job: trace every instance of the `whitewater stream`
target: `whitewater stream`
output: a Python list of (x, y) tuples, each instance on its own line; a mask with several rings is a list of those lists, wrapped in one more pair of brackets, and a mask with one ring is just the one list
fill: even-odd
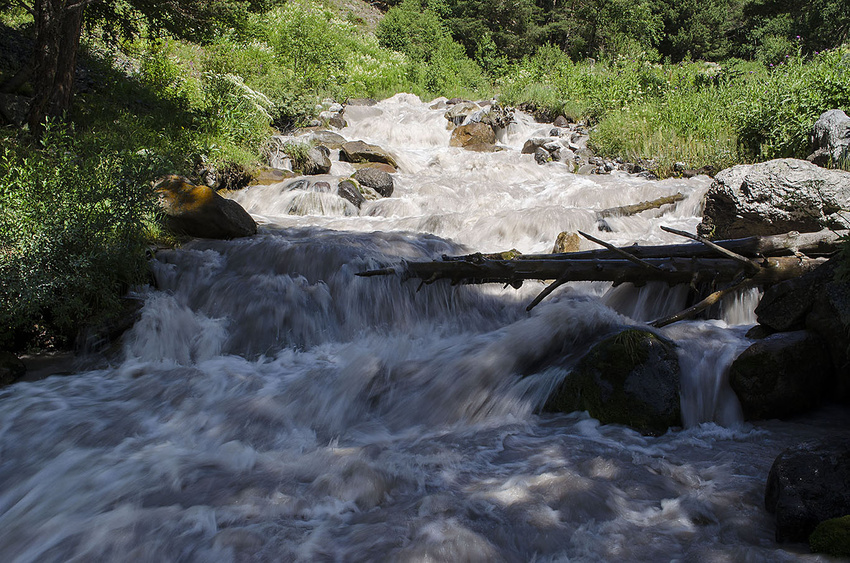
[[(140, 319), (123, 340), (123, 354), (106, 367), (0, 389), (0, 562), (246, 562), (250, 561), (553, 562), (645, 561), (720, 562), (822, 561), (802, 544), (775, 544), (773, 518), (763, 508), (764, 485), (772, 460), (786, 447), (827, 433), (848, 433), (846, 421), (830, 411), (791, 422), (745, 423), (724, 375), (729, 363), (744, 348), (757, 292), (726, 300), (714, 321), (679, 322), (659, 332), (680, 344), (683, 424), (659, 437), (648, 437), (620, 425), (602, 425), (585, 413), (539, 414), (547, 395), (568, 374), (570, 362), (608, 333), (683, 309), (687, 291), (652, 284), (641, 290), (602, 283), (574, 283), (561, 288), (528, 314), (524, 308), (545, 285), (528, 281), (523, 287), (427, 285), (417, 292), (418, 281), (354, 276), (364, 270), (476, 251), (550, 252), (558, 232), (584, 230), (615, 244), (682, 242), (658, 228), (663, 225), (694, 232), (709, 177), (655, 181), (621, 173), (575, 176), (559, 163), (539, 164), (519, 151), (526, 140), (551, 129), (523, 115), (498, 140), (504, 150), (483, 154), (450, 147), (445, 112), (406, 94), (348, 112), (344, 138), (378, 144), (396, 155), (399, 166), (392, 197), (366, 202), (359, 210), (332, 193), (286, 189), (286, 184), (255, 186), (231, 195), (261, 224), (258, 236), (230, 241), (195, 240), (176, 250), (160, 251), (152, 264), (158, 288), (139, 290), (145, 302)], [(687, 197), (674, 206), (608, 221), (612, 232), (597, 232), (594, 211), (676, 194)], [(334, 161), (328, 183), (355, 172), (351, 164)], [(526, 367), (555, 351), (562, 359), (528, 375)]]

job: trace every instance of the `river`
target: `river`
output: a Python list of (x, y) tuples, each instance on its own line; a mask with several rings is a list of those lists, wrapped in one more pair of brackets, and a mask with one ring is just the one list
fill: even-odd
[[(576, 358), (603, 334), (684, 308), (684, 292), (653, 284), (641, 290), (592, 282), (565, 285), (528, 314), (524, 307), (545, 286), (527, 282), (522, 289), (437, 283), (423, 287), (391, 277), (359, 278), (354, 273), (410, 260), (481, 251), (549, 252), (559, 231), (596, 231), (595, 210), (681, 193), (687, 198), (672, 208), (609, 220), (612, 231), (597, 234), (613, 244), (680, 242), (659, 228), (661, 224), (694, 232), (709, 177), (652, 181), (624, 174), (577, 176), (558, 163), (541, 165), (519, 151), (526, 139), (550, 128), (523, 116), (498, 138), (505, 150), (482, 154), (451, 147), (443, 113), (411, 95), (399, 95), (368, 109), (351, 110), (343, 137), (379, 144), (399, 157), (393, 197), (365, 203), (359, 211), (333, 194), (285, 190), (285, 184), (251, 187), (233, 195), (261, 224), (258, 236), (230, 241), (195, 240), (176, 250), (159, 252), (152, 266), (159, 288), (138, 290), (145, 302), (141, 317), (124, 339), (121, 358), (81, 373), (18, 384), (0, 390), (0, 560), (15, 563), (64, 561), (205, 562), (291, 561), (572, 562), (624, 561), (735, 562), (820, 561), (802, 544), (775, 544), (772, 517), (763, 508), (764, 483), (773, 458), (789, 445), (830, 432), (848, 434), (846, 416), (828, 410), (790, 422), (744, 423), (723, 371), (745, 344), (757, 293), (726, 300), (717, 320), (676, 323), (661, 331), (681, 345), (683, 425), (655, 438), (618, 425), (602, 425), (584, 413), (538, 414), (548, 392), (569, 373), (563, 361), (521, 378), (522, 362), (557, 351)], [(335, 162), (329, 180), (353, 173), (350, 163)]]

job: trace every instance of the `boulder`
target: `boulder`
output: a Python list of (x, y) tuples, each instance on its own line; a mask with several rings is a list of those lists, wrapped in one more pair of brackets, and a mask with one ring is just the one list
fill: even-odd
[(730, 385), (737, 395), (746, 420), (754, 420), (776, 418), (784, 418), (810, 410), (820, 403), (826, 390), (832, 369), (832, 365), (824, 343), (817, 335), (809, 331), (795, 331), (772, 334), (754, 343), (737, 357), (730, 367), (729, 376)]
[(0, 386), (4, 386), (13, 383), (23, 377), (27, 370), (25, 365), (16, 355), (9, 352), (0, 351)]
[(560, 232), (557, 237), (553, 248), (552, 253), (563, 253), (576, 252), (580, 250), (581, 243), (581, 239), (577, 233)]
[(344, 180), (339, 183), (337, 190), (337, 195), (350, 202), (359, 209), (365, 201), (364, 197), (360, 192), (356, 183), (351, 180)]
[(325, 146), (330, 149), (337, 150), (341, 148), (343, 144), (347, 142), (343, 136), (334, 132), (326, 130), (319, 130), (313, 131), (308, 135), (308, 141)]
[(560, 128), (565, 128), (569, 126), (569, 121), (565, 116), (561, 115), (560, 115), (555, 118), (555, 119), (553, 123), (554, 126)]
[(552, 154), (544, 148), (540, 147), (535, 150), (534, 154), (534, 158), (537, 163), (542, 165), (553, 160)]
[(393, 194), (394, 185), (392, 177), (387, 173), (376, 168), (366, 167), (368, 168), (362, 168), (356, 171), (353, 177), (361, 186), (370, 187), (384, 197), (389, 197)]
[(808, 442), (787, 449), (778, 456), (771, 467), (766, 484), (765, 505), (767, 511), (776, 515), (776, 540), (780, 542), (790, 541), (799, 542), (805, 541), (820, 522), (850, 514), (850, 440), (831, 438), (829, 442)]
[(767, 288), (755, 311), (759, 324), (764, 325), (775, 331), (797, 330), (804, 327), (806, 318), (812, 308), (816, 297), (822, 293), (824, 286), (832, 281), (837, 263), (834, 259), (825, 264), (799, 277), (787, 280)]
[(828, 391), (831, 398), (842, 401), (850, 400), (850, 313), (850, 281), (836, 275), (843, 258), (838, 256), (811, 272), (797, 278), (785, 281), (768, 288), (755, 311), (759, 324), (773, 331), (782, 331), (804, 328), (817, 334), (826, 345), (827, 354), (831, 361), (834, 376), (828, 381)]
[(674, 344), (648, 331), (631, 328), (607, 338), (593, 347), (547, 399), (543, 410), (553, 412), (569, 412), (585, 410), (603, 423), (618, 423), (628, 425), (644, 433), (655, 434), (681, 424), (679, 364)]
[(493, 152), (495, 149), (495, 133), (490, 126), (482, 123), (473, 123), (460, 126), (453, 130), (450, 142), (450, 146), (457, 147), (461, 147), (467, 150), (479, 152)]
[(369, 144), (362, 141), (351, 141), (343, 144), (341, 148), (340, 159), (346, 161), (354, 163), (365, 162), (374, 162), (383, 163), (398, 168), (397, 164), (391, 155), (378, 146)]
[(303, 174), (310, 175), (329, 174), (332, 164), (330, 157), (330, 151), (327, 147), (320, 145), (310, 147), (303, 165)]
[(811, 133), (813, 153), (807, 157), (807, 160), (821, 166), (836, 166), (843, 162), (850, 163), (850, 119), (844, 111), (834, 109), (823, 113), (815, 123)]
[(535, 154), (536, 150), (547, 145), (554, 142), (560, 144), (557, 137), (534, 137), (527, 140), (524, 144), (520, 154)]
[(165, 215), (165, 226), (177, 234), (201, 238), (228, 239), (253, 235), (257, 233), (257, 226), (253, 219), (237, 202), (222, 197), (209, 187), (194, 185), (183, 176), (171, 175), (160, 181), (154, 188)]
[(269, 185), (281, 182), (296, 175), (290, 170), (279, 169), (266, 166), (261, 166), (252, 171), (251, 175), (252, 177), (250, 185)]
[(741, 238), (746, 236), (779, 234), (795, 230), (802, 232), (818, 231), (824, 227), (846, 229), (850, 226), (845, 210), (850, 208), (850, 172), (821, 168), (809, 162), (795, 159), (779, 159), (750, 165), (738, 165), (720, 172), (706, 195), (704, 215), (698, 229), (699, 234), (717, 239)]
[(455, 125), (459, 125), (463, 123), (469, 115), (481, 109), (479, 105), (473, 102), (466, 102), (462, 101), (455, 104), (445, 112), (444, 117)]
[(850, 514), (845, 517), (829, 519), (821, 522), (815, 529), (809, 538), (810, 549), (816, 553), (823, 553), (835, 557), (850, 558)]

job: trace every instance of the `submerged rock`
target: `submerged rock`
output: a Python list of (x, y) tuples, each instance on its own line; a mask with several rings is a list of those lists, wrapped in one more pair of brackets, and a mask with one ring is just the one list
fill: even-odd
[(704, 216), (697, 230), (700, 234), (716, 239), (725, 239), (761, 235), (781, 234), (791, 231), (810, 232), (819, 231), (824, 227), (846, 229), (850, 226), (845, 210), (850, 209), (850, 172), (821, 168), (807, 161), (792, 159), (778, 159), (751, 165), (738, 165), (720, 172), (706, 195)]
[(776, 418), (783, 418), (807, 411), (819, 404), (824, 394), (832, 367), (826, 348), (818, 336), (808, 330), (773, 334), (754, 343), (736, 358), (730, 367), (729, 376), (730, 385), (739, 398), (746, 420)]
[(212, 189), (206, 186), (195, 186), (184, 177), (171, 175), (159, 182), (155, 188), (161, 206), (165, 214), (166, 227), (178, 234), (201, 238), (228, 239), (253, 235), (257, 233), (257, 226), (252, 217), (235, 201), (221, 197)]
[(776, 540), (780, 542), (791, 541), (801, 542), (806, 540), (820, 522), (850, 514), (850, 441), (843, 440), (837, 443), (809, 442), (787, 449), (776, 458), (768, 475), (765, 497), (765, 508), (776, 516)]
[(450, 142), (450, 146), (463, 148), (467, 150), (479, 152), (493, 152), (495, 148), (496, 135), (491, 126), (481, 123), (471, 123), (469, 124), (460, 126), (453, 130)]
[(569, 412), (586, 410), (601, 422), (625, 424), (642, 432), (651, 434), (665, 432), (669, 427), (681, 425), (679, 364), (674, 344), (648, 331), (636, 329), (628, 329), (602, 341), (593, 347), (548, 398), (543, 409), (550, 412)]

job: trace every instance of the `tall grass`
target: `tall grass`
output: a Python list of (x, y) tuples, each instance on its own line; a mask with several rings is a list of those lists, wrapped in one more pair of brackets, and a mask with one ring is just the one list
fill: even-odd
[(808, 135), (817, 117), (828, 109), (850, 109), (850, 55), (847, 48), (826, 51), (808, 59), (797, 54), (786, 57), (784, 63), (771, 67), (734, 60), (722, 64), (687, 62), (676, 64), (656, 64), (642, 56), (618, 57), (608, 61), (575, 63), (557, 49), (543, 46), (534, 57), (525, 58), (500, 83), (502, 100), (507, 103), (531, 102), (574, 119), (584, 119), (595, 126), (590, 137), (593, 148), (602, 156), (654, 160), (661, 174), (670, 173), (674, 163), (683, 162), (694, 168), (709, 166), (720, 169), (736, 163), (790, 156), (802, 158), (809, 154)]

